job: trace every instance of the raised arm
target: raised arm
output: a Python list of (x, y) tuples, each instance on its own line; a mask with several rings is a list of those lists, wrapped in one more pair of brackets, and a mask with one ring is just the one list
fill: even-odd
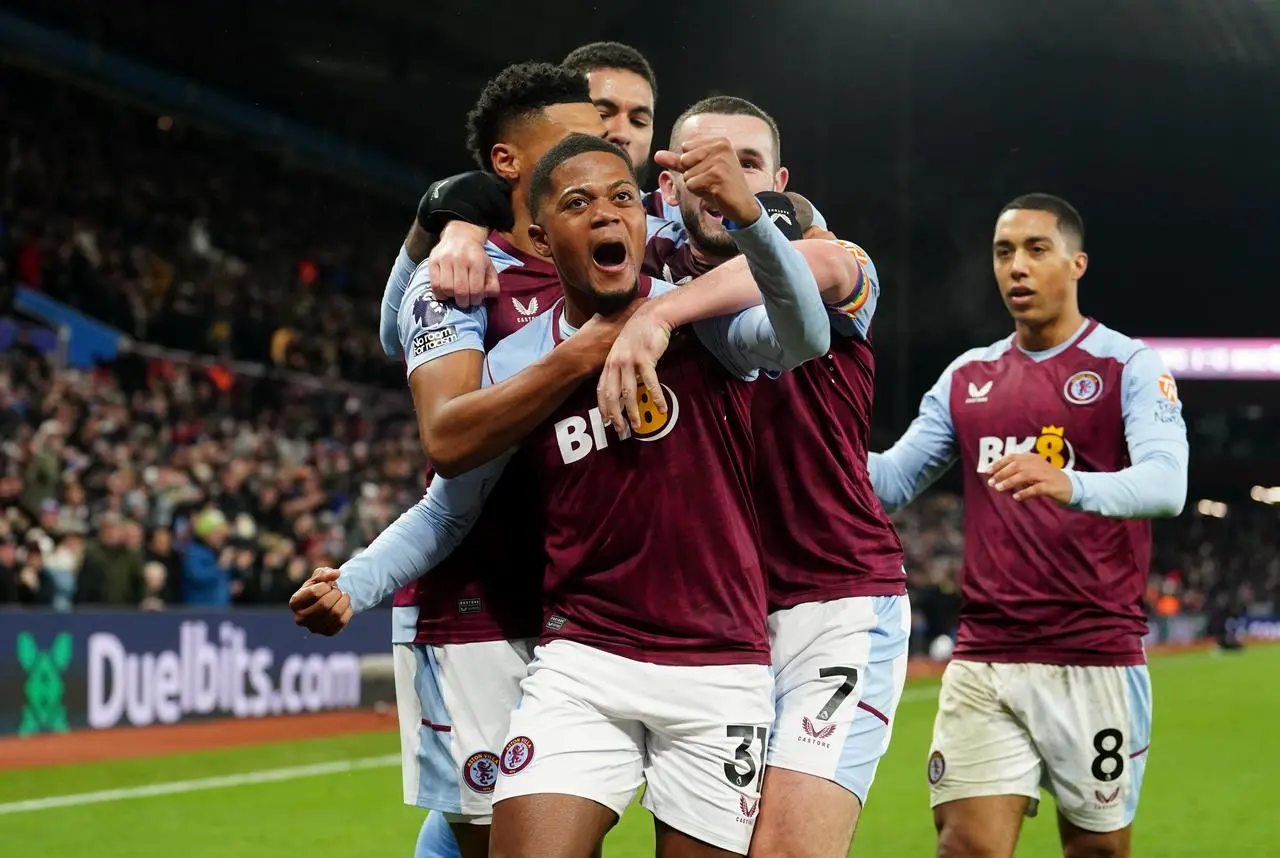
[(1186, 503), (1189, 447), (1176, 383), (1155, 350), (1144, 348), (1135, 353), (1125, 365), (1122, 376), (1122, 411), (1131, 466), (1112, 473), (1067, 472), (1072, 484), (1071, 508), (1116, 518), (1149, 518), (1178, 516)]
[(956, 367), (964, 361), (963, 357), (946, 369), (936, 383), (923, 397), (918, 414), (901, 438), (886, 452), (869, 454), (868, 466), (873, 488), (887, 511), (892, 513), (910, 502), (941, 476), (957, 459), (955, 432), (949, 406), (951, 377)]

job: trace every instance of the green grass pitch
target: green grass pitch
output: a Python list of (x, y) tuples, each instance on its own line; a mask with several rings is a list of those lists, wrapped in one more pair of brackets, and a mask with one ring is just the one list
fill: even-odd
[[(411, 856), (421, 812), (400, 805), (398, 767), (385, 761), (348, 772), (73, 806), (13, 812), (5, 806), (19, 801), (348, 760), (366, 760), (398, 752), (393, 732), (295, 741), (233, 750), (99, 764), (0, 772), (0, 855), (12, 858), (221, 858), (228, 856)], [(1151, 662), (1156, 705), (1153, 743), (1135, 833), (1135, 855), (1165, 858), (1280, 855), (1280, 837), (1273, 795), (1280, 754), (1280, 732), (1271, 721), (1280, 710), (1280, 647), (1257, 646), (1235, 655), (1196, 652), (1163, 656)], [(899, 713), (892, 746), (882, 764), (853, 849), (857, 856), (931, 856), (934, 846), (924, 773), (937, 683), (910, 683)], [(611, 858), (652, 855), (651, 820), (644, 811), (633, 807), (606, 841), (605, 854)], [(1026, 822), (1018, 855), (1024, 858), (1059, 855), (1052, 805), (1046, 801), (1038, 818)]]

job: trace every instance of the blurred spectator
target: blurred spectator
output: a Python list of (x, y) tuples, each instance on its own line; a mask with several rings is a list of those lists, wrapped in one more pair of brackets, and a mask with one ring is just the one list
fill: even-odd
[(193, 528), (193, 540), (187, 547), (184, 559), (182, 591), (184, 603), (195, 606), (222, 607), (231, 603), (232, 579), (235, 550), (226, 544), (229, 531), (225, 516), (219, 509), (206, 509), (196, 517)]

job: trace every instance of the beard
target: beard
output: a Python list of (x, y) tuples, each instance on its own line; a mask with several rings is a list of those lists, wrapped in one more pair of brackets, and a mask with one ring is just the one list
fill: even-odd
[(714, 233), (709, 231), (702, 219), (701, 202), (699, 198), (681, 189), (678, 195), (679, 208), (685, 228), (693, 245), (703, 254), (724, 259), (732, 258), (740, 252), (730, 234), (722, 226), (716, 227)]
[(591, 290), (590, 292), (596, 313), (606, 316), (612, 315), (626, 308), (637, 297), (639, 284), (637, 280), (627, 291), (612, 293), (602, 293)]

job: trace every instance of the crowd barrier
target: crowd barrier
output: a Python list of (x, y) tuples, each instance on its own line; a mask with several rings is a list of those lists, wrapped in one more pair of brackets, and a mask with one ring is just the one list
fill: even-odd
[(0, 611), (0, 736), (163, 724), (228, 717), (241, 718), (313, 712), (370, 705), (369, 683), (389, 679), (390, 623), (375, 616), (364, 617), (333, 639), (312, 635), (294, 626), (288, 612), (276, 609), (211, 612), (47, 611)]

